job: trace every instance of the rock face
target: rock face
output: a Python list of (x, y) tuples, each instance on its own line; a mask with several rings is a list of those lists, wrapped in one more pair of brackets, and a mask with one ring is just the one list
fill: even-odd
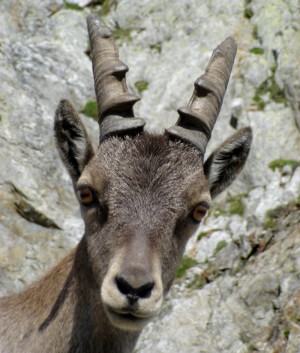
[[(214, 48), (229, 34), (236, 38), (238, 51), (232, 76), (208, 152), (238, 128), (249, 125), (253, 128), (254, 136), (253, 146), (246, 168), (227, 193), (217, 199), (209, 216), (189, 243), (185, 259), (194, 258), (193, 262), (183, 261), (180, 275), (176, 280), (159, 317), (145, 329), (135, 352), (209, 353), (278, 352), (299, 353), (300, 341), (300, 225), (300, 75), (299, 68), (300, 46), (300, 9), (297, 1), (258, 1), (208, 2), (171, 0), (163, 1), (132, 0), (91, 2), (75, 0), (68, 2), (61, 0), (1, 0), (0, 6), (0, 292), (2, 296), (19, 290), (39, 276), (67, 252), (81, 237), (83, 228), (70, 180), (59, 159), (55, 149), (52, 128), (55, 109), (61, 97), (69, 99), (77, 109), (91, 115), (85, 108), (87, 103), (95, 100), (94, 96), (91, 63), (87, 54), (88, 42), (85, 17), (91, 11), (97, 11), (106, 17), (105, 21), (113, 28), (119, 45), (121, 58), (132, 69), (127, 76), (129, 88), (143, 97), (136, 107), (137, 116), (146, 117), (150, 131), (160, 131), (174, 123), (177, 118), (176, 109), (187, 104), (193, 90), (193, 83), (202, 73)], [(81, 114), (96, 146), (98, 137), (98, 126), (94, 120)]]

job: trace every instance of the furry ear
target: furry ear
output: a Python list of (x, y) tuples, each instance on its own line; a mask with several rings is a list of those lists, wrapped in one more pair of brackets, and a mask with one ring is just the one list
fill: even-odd
[(209, 157), (204, 164), (204, 172), (208, 180), (211, 196), (214, 197), (221, 192), (232, 183), (242, 169), (247, 159), (252, 141), (252, 131), (250, 127), (247, 127), (239, 130), (223, 142)]
[(87, 164), (94, 154), (92, 146), (84, 126), (77, 113), (69, 101), (63, 99), (59, 104), (56, 110), (54, 128), (56, 143), (61, 158), (73, 180), (76, 182)]

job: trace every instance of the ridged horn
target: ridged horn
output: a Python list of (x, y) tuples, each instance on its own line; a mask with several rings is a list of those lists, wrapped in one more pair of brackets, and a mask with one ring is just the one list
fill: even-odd
[(203, 156), (217, 118), (219, 113), (229, 80), (237, 49), (236, 42), (232, 37), (228, 37), (215, 49), (207, 66), (204, 74), (195, 81), (195, 87), (194, 92), (188, 106), (178, 109), (179, 118), (175, 126), (173, 126), (166, 130), (168, 135), (192, 144), (200, 151)]
[(118, 50), (115, 44), (111, 30), (104, 24), (96, 14), (90, 14), (87, 19), (88, 29), (91, 46), (91, 56), (93, 68), (96, 98), (97, 98), (99, 124), (100, 128), (100, 143), (110, 136), (131, 134), (135, 134), (141, 132), (145, 123), (144, 119), (134, 117), (133, 106), (140, 98), (128, 92), (125, 75), (129, 68), (123, 62), (119, 60)]

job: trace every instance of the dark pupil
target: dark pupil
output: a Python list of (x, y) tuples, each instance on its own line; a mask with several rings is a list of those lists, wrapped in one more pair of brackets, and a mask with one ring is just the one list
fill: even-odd
[(88, 190), (84, 190), (86, 191), (82, 191), (81, 190), (80, 195), (81, 200), (86, 202), (90, 201), (91, 195), (90, 191)]
[(196, 212), (197, 217), (203, 217), (205, 214), (205, 210), (199, 209), (197, 209)]

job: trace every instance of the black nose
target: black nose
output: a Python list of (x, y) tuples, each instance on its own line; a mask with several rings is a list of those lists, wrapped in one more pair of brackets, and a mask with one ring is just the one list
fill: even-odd
[(124, 295), (126, 296), (130, 303), (131, 304), (133, 304), (142, 298), (148, 298), (151, 296), (151, 292), (154, 286), (154, 284), (153, 280), (150, 280), (145, 277), (146, 278), (140, 279), (138, 284), (136, 280), (134, 281), (135, 285), (131, 284), (129, 278), (126, 277), (126, 274), (122, 274), (116, 277), (116, 283), (119, 291)]

